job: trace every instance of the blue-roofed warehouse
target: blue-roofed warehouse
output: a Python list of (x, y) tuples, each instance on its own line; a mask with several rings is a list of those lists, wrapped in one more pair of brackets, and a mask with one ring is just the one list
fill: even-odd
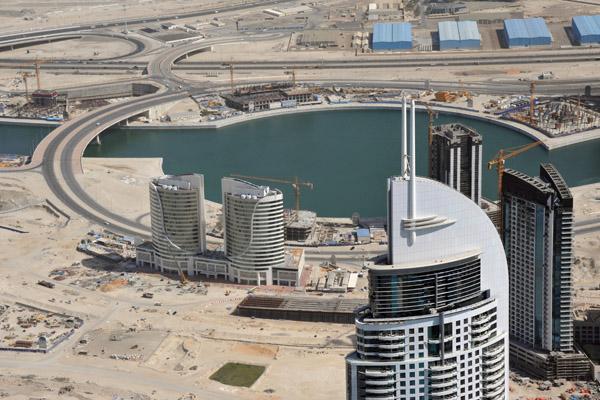
[(460, 47), (460, 39), (458, 27), (457, 23), (454, 21), (443, 21), (438, 23), (439, 44), (440, 49), (449, 49), (453, 48), (456, 49)]
[(412, 49), (412, 29), (410, 23), (379, 23), (374, 24), (373, 39), (373, 50)]
[(530, 18), (528, 19), (512, 19), (504, 20), (504, 33), (509, 47), (522, 46), (550, 45), (552, 41), (552, 37), (543, 18)]
[(529, 46), (529, 35), (523, 19), (508, 19), (504, 21), (504, 31), (508, 47), (523, 46)]
[(529, 46), (544, 45), (550, 45), (552, 41), (551, 35), (543, 18), (530, 18), (524, 20), (529, 37)]
[(477, 24), (475, 21), (468, 20), (458, 21), (458, 28), (460, 40), (460, 48), (479, 48), (481, 45), (481, 41), (479, 32)]
[(594, 16), (577, 16), (572, 18), (572, 28), (575, 34), (578, 44), (595, 43), (600, 43), (600, 26), (598, 25)]

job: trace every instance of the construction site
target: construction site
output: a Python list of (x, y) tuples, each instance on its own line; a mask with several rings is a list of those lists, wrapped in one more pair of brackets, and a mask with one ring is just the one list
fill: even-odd
[(504, 118), (515, 120), (537, 129), (550, 137), (557, 137), (595, 129), (600, 126), (599, 120), (600, 116), (598, 98), (573, 98), (557, 97), (559, 98), (541, 99), (530, 100), (529, 104), (517, 107), (503, 114)]
[(0, 331), (2, 335), (0, 341), (0, 351), (17, 351), (47, 353), (53, 349), (63, 341), (69, 338), (75, 330), (83, 326), (83, 320), (77, 317), (51, 311), (34, 306), (20, 303), (16, 303), (12, 305), (4, 305), (0, 307)]

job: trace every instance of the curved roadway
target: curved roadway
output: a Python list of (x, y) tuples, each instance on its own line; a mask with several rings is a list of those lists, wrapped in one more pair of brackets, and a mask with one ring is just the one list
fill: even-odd
[[(188, 82), (173, 75), (171, 70), (174, 63), (186, 54), (195, 52), (204, 47), (222, 43), (260, 40), (280, 36), (280, 34), (261, 34), (243, 38), (230, 38), (208, 41), (171, 48), (150, 61), (147, 66), (148, 75), (147, 79), (163, 85), (167, 88), (158, 93), (103, 107), (70, 121), (55, 130), (43, 140), (35, 151), (31, 164), (20, 170), (40, 167), (47, 183), (54, 194), (63, 204), (74, 212), (97, 224), (108, 224), (111, 230), (130, 236), (146, 238), (150, 236), (150, 230), (148, 226), (113, 213), (92, 199), (80, 185), (75, 175), (82, 172), (81, 159), (86, 146), (93, 138), (104, 130), (128, 117), (142, 113), (155, 106), (169, 102), (182, 100), (188, 96), (188, 91), (198, 95), (213, 89), (216, 85), (206, 85), (212, 89), (198, 89)], [(425, 82), (403, 81), (368, 81), (362, 80), (350, 85), (361, 86), (411, 88), (422, 88)], [(496, 92), (511, 90), (522, 92), (528, 88), (528, 83), (491, 81), (486, 86), (493, 86)], [(549, 92), (558, 91), (562, 94), (576, 86), (581, 89), (581, 83), (566, 82), (566, 86), (539, 86), (541, 92), (544, 88)], [(350, 81), (327, 81), (332, 84), (343, 85)], [(476, 85), (466, 85), (472, 90)], [(174, 89), (180, 85), (182, 89), (178, 91)]]

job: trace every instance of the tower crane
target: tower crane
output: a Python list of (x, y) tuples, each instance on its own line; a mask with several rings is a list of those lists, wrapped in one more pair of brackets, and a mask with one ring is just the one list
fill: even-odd
[[(541, 140), (536, 142), (526, 145), (514, 148), (504, 149), (499, 150), (499, 151), (492, 161), (488, 162), (488, 169), (491, 169), (494, 164), (497, 164), (496, 168), (498, 175), (498, 201), (500, 216), (499, 220), (500, 222), (500, 234), (503, 235), (503, 218), (502, 214), (503, 206), (502, 195), (502, 191), (504, 164), (506, 159), (513, 157), (534, 147), (544, 142)], [(509, 152), (507, 151), (512, 151), (505, 155), (504, 152)]]
[(238, 64), (248, 62), (246, 61), (238, 61), (234, 62), (232, 57), (230, 60), (227, 64), (227, 62), (223, 62), (220, 64), (224, 66), (227, 65), (229, 66), (230, 74), (230, 79), (231, 95), (234, 96), (234, 64)]
[(20, 71), (20, 73), (22, 77), (24, 83), (25, 89), (26, 101), (28, 105), (29, 102), (28, 84), (27, 82), (28, 76), (27, 72), (23, 71)]
[(40, 70), (39, 66), (42, 64), (49, 62), (52, 62), (52, 59), (38, 60), (38, 59), (37, 55), (35, 61), (23, 63), (6, 65), (0, 67), (0, 70), (5, 69), (9, 69), (26, 66), (31, 65), (35, 65), (36, 76), (37, 80), (37, 89), (41, 91), (40, 78)]
[(325, 64), (318, 64), (320, 65), (308, 66), (300, 68), (296, 68), (295, 66), (292, 66), (291, 72), (290, 70), (285, 71), (284, 73), (290, 75), (291, 73), (292, 77), (292, 84), (293, 88), (296, 88), (296, 72), (299, 71), (311, 69), (320, 68), (320, 67)]
[(260, 180), (264, 181), (290, 184), (294, 187), (295, 203), (295, 221), (297, 222), (299, 219), (299, 202), (300, 186), (306, 186), (313, 190), (313, 184), (308, 182), (303, 182), (299, 181), (297, 176), (294, 176), (294, 181), (276, 179), (260, 177), (250, 176), (235, 174), (231, 174), (231, 176), (240, 178)]
[(433, 132), (433, 127), (434, 117), (438, 119), (438, 112), (433, 110), (426, 102), (417, 102), (422, 105), (427, 109), (429, 116), (429, 138), (428, 138), (429, 148), (428, 173), (430, 178), (432, 175), (432, 154)]
[[(541, 140), (527, 145), (506, 149), (501, 149), (497, 154), (492, 161), (488, 162), (488, 169), (492, 169), (493, 164), (497, 164), (496, 168), (498, 175), (498, 202), (502, 211), (502, 191), (504, 164), (506, 160), (543, 143), (543, 140)], [(510, 153), (506, 154), (504, 153), (510, 151)]]

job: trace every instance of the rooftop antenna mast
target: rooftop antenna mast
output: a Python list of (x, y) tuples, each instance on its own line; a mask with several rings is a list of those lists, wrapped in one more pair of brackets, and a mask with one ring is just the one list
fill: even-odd
[[(410, 153), (409, 157), (410, 161), (410, 166), (409, 173), (410, 171), (409, 191), (410, 195), (409, 210), (409, 218), (413, 221), (416, 217), (416, 151), (415, 138), (416, 140), (415, 129), (415, 101), (411, 99), (411, 116), (410, 139)], [(410, 232), (410, 238), (409, 242), (412, 246), (416, 241), (416, 233), (414, 230)]]

